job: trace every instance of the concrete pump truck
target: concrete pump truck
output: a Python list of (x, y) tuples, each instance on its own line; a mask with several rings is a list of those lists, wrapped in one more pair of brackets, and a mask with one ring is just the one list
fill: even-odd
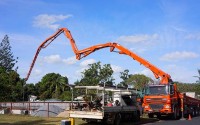
[[(176, 84), (172, 81), (171, 76), (155, 66), (146, 60), (117, 43), (113, 43), (109, 42), (104, 44), (100, 44), (89, 47), (79, 51), (72, 36), (70, 32), (67, 28), (60, 28), (57, 32), (45, 40), (38, 48), (35, 55), (28, 73), (26, 79), (25, 77), (25, 81), (27, 81), (30, 75), (36, 61), (37, 57), (41, 50), (41, 49), (45, 48), (54, 40), (61, 34), (64, 33), (65, 35), (69, 40), (73, 51), (76, 56), (76, 59), (80, 60), (81, 59), (96, 51), (97, 50), (105, 48), (110, 48), (110, 52), (116, 52), (120, 54), (128, 55), (129, 56), (152, 71), (155, 77), (156, 78), (161, 80), (158, 84), (153, 84), (148, 86), (145, 92), (145, 95), (143, 99), (143, 103), (144, 113), (148, 113), (148, 116), (151, 118), (155, 115), (159, 116), (164, 115), (171, 115), (173, 119), (176, 119), (182, 115), (182, 116), (190, 114), (194, 116), (199, 115), (200, 113), (200, 100), (191, 97), (187, 97), (185, 93), (180, 93), (177, 89), (177, 88)], [(114, 49), (118, 49), (120, 51), (114, 51)]]

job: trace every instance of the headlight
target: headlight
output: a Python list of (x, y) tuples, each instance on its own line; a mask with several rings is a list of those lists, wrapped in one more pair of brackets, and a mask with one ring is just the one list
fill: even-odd
[(146, 98), (147, 102), (148, 101), (152, 100), (150, 98)]
[(170, 103), (172, 101), (169, 99), (168, 98), (167, 103)]
[(147, 105), (143, 108), (149, 108), (149, 105)]
[(165, 105), (165, 108), (171, 108), (171, 106), (169, 105)]

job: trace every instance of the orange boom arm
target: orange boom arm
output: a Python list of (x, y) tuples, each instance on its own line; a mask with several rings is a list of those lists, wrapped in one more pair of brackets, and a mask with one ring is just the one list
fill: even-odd
[(80, 60), (80, 59), (85, 57), (94, 52), (97, 50), (104, 48), (110, 47), (110, 52), (113, 52), (116, 47), (119, 51), (118, 53), (127, 55), (131, 57), (138, 62), (151, 70), (156, 78), (158, 79), (159, 77), (161, 80), (161, 84), (168, 84), (171, 80), (171, 76), (158, 68), (147, 61), (129, 50), (122, 46), (116, 43), (113, 43), (109, 42), (104, 44), (100, 44), (89, 47), (82, 50), (78, 50), (78, 49), (72, 36), (70, 32), (67, 28), (61, 28), (54, 34), (45, 40), (38, 48), (35, 55), (28, 73), (26, 78), (24, 79), (27, 81), (30, 75), (33, 68), (38, 55), (41, 50), (41, 49), (45, 48), (55, 39), (62, 33), (66, 34), (65, 35), (69, 40), (72, 47), (72, 49), (76, 56), (76, 59)]

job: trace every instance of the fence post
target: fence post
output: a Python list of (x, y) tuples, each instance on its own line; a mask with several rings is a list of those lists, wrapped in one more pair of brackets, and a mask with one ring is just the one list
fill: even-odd
[(10, 109), (12, 113), (12, 101), (11, 103), (11, 108)]
[(30, 100), (29, 103), (28, 113), (29, 115), (31, 110), (30, 107)]
[(48, 119), (49, 117), (49, 101), (48, 103)]

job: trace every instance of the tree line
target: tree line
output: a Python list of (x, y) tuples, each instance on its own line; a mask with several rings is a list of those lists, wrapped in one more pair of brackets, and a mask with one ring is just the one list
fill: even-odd
[[(17, 71), (18, 67), (17, 68), (18, 57), (15, 58), (12, 52), (12, 48), (9, 41), (9, 38), (6, 34), (1, 42), (0, 47), (0, 102), (11, 101), (28, 101), (29, 95), (34, 95), (38, 97), (38, 99), (43, 100), (50, 99), (71, 100), (71, 90), (68, 82), (68, 78), (66, 76), (62, 76), (58, 73), (49, 73), (44, 76), (39, 82), (34, 84), (32, 83), (25, 83), (24, 79), (20, 77)], [(143, 90), (143, 89), (149, 82), (153, 82), (152, 79), (142, 74), (129, 74), (129, 70), (127, 69), (120, 73), (120, 77), (122, 81), (119, 83), (115, 83), (115, 79), (113, 77), (114, 72), (110, 64), (106, 64), (102, 65), (101, 62), (96, 62), (98, 63), (89, 64), (87, 69), (86, 69), (81, 73), (82, 75), (81, 79), (74, 82), (74, 85), (93, 85), (104, 84), (110, 86), (116, 85), (120, 87), (127, 87), (130, 85), (137, 89)], [(195, 84), (177, 83), (178, 87), (181, 92), (192, 91), (200, 95), (200, 84)]]

